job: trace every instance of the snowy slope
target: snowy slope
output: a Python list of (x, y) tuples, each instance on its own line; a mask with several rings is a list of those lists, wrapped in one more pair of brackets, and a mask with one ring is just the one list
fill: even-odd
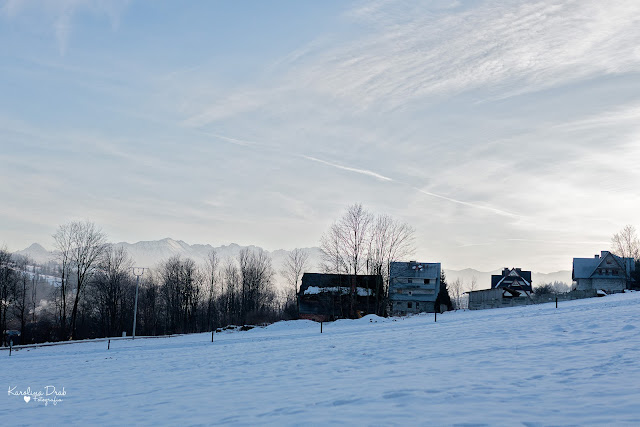
[(10, 357), (1, 351), (0, 385), (41, 391), (48, 384), (66, 392), (62, 402), (48, 406), (13, 395), (0, 396), (0, 411), (4, 424), (127, 424), (186, 425), (219, 423), (241, 425), (343, 424), (360, 425), (445, 425), (467, 423), (485, 423), (493, 425), (639, 425), (640, 413), (640, 292), (564, 303), (557, 310), (552, 304), (482, 311), (445, 313), (434, 323), (433, 316), (419, 316), (397, 320), (369, 318), (325, 324), (321, 335), (318, 324), (310, 321), (281, 322), (263, 329), (217, 334), (212, 344), (209, 334), (131, 341), (112, 341), (110, 351), (104, 342), (83, 343), (19, 351)]

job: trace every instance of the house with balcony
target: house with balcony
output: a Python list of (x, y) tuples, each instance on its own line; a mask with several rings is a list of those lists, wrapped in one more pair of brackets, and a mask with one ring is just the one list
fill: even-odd
[(390, 312), (393, 315), (402, 315), (413, 314), (423, 312), (433, 312), (437, 310), (434, 305), (440, 288), (441, 268), (441, 263), (429, 263), (413, 261), (407, 262), (390, 262), (389, 290)]
[(620, 292), (630, 287), (632, 276), (635, 270), (635, 260), (632, 258), (622, 258), (608, 251), (601, 251), (601, 254), (596, 255), (592, 258), (573, 258), (573, 264), (572, 277), (574, 284), (573, 286), (575, 290), (602, 290), (608, 293), (615, 292)]

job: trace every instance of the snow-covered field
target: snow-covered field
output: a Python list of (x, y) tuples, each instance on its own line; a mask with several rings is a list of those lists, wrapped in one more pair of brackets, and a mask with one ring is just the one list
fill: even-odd
[(5, 393), (0, 397), (0, 424), (111, 424), (191, 425), (196, 424), (285, 425), (297, 424), (408, 425), (583, 425), (587, 424), (640, 425), (640, 292), (565, 303), (556, 310), (554, 304), (481, 311), (445, 313), (434, 323), (432, 314), (395, 320), (372, 318), (325, 323), (323, 335), (318, 324), (308, 321), (282, 322), (266, 328), (217, 334), (212, 344), (210, 333), (159, 339), (112, 341), (110, 351), (104, 342), (82, 343), (17, 351), (10, 358), (7, 352), (0, 352), (0, 383), (5, 390), (45, 392), (48, 385), (66, 393), (56, 405), (26, 400), (20, 395)]

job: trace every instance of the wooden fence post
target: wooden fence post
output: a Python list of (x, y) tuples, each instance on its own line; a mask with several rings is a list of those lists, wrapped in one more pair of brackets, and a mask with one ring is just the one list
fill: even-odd
[(322, 321), (320, 322), (321, 326), (321, 333), (323, 333), (323, 322)]
[(108, 351), (110, 348), (110, 338), (108, 341)]

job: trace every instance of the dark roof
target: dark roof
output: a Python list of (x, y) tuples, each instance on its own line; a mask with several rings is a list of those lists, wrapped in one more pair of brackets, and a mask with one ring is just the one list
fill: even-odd
[(355, 286), (361, 288), (376, 289), (382, 281), (382, 276), (378, 275), (360, 275), (334, 274), (312, 273), (303, 273), (302, 282), (299, 292), (303, 293), (308, 287), (312, 286), (321, 288), (326, 287), (351, 287), (355, 278)]
[(491, 275), (491, 288), (507, 288), (527, 290), (531, 291), (532, 289), (531, 271), (524, 271), (519, 268), (512, 268), (514, 269), (504, 268), (501, 275)]

